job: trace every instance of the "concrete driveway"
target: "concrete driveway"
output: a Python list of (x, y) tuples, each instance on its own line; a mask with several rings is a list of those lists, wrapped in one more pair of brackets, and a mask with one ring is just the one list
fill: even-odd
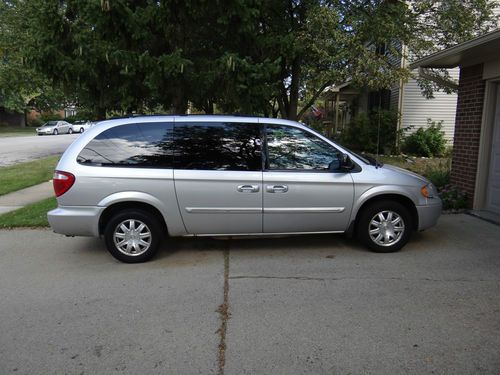
[[(498, 374), (500, 370), (500, 236), (499, 227), (466, 215), (442, 216), (438, 227), (417, 235), (403, 251), (395, 254), (369, 253), (352, 241), (334, 235), (242, 240), (173, 239), (152, 263), (136, 265), (120, 264), (107, 254), (100, 240), (85, 238), (66, 238), (44, 230), (0, 231), (0, 374), (62, 373), (195, 374), (225, 373), (231, 374)], [(224, 315), (224, 302), (229, 307), (229, 317)]]
[(66, 149), (80, 134), (62, 134), (56, 136), (52, 135), (42, 136), (2, 137), (0, 137), (0, 166), (5, 166), (27, 161), (33, 160), (52, 155), (63, 153)]

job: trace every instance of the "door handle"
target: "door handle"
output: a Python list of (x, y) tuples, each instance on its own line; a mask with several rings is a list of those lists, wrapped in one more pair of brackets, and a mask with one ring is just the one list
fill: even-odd
[(266, 191), (270, 193), (286, 193), (288, 190), (288, 186), (284, 185), (269, 185), (266, 187)]
[(240, 185), (237, 187), (237, 191), (240, 192), (252, 193), (260, 191), (259, 190), (259, 186), (257, 185)]

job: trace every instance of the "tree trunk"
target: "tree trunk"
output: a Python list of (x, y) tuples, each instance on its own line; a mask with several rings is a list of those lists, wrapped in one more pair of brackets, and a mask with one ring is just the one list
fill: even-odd
[(95, 110), (96, 114), (98, 120), (105, 120), (106, 118), (106, 110), (105, 101), (104, 96), (105, 98), (105, 93), (103, 89), (102, 88), (98, 90), (99, 96), (99, 102)]
[(292, 64), (291, 79), (291, 83), (289, 89), (290, 93), (289, 104), (288, 112), (286, 118), (293, 121), (297, 120), (298, 103), (299, 97), (300, 78), (301, 71), (300, 60), (298, 57), (293, 60)]
[[(288, 98), (284, 97), (283, 98), (283, 94), (277, 98), (278, 110), (281, 114), (281, 117), (286, 118), (287, 110), (286, 112), (286, 107), (284, 103), (284, 100)], [(276, 116), (277, 118), (277, 113)]]
[(106, 118), (106, 108), (99, 106), (97, 108), (96, 106), (95, 112), (98, 120), (105, 120)]
[(187, 100), (180, 100), (178, 101), (176, 100), (173, 107), (174, 107), (174, 110), (175, 114), (180, 114), (178, 115), (185, 114), (186, 114), (188, 108), (188, 104)]
[(174, 114), (186, 114), (188, 107), (188, 100), (185, 98), (184, 91), (179, 88), (177, 94), (174, 98), (173, 102)]
[(213, 114), (214, 112), (214, 105), (212, 101), (208, 100), (207, 100), (206, 104), (203, 108), (206, 114)]

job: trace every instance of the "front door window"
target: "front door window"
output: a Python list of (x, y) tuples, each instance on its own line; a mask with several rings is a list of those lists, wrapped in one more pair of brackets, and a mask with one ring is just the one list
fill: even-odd
[(340, 169), (340, 163), (341, 153), (332, 146), (314, 135), (301, 129), (288, 126), (278, 125), (267, 125), (267, 158), (266, 169), (271, 170), (298, 171), (334, 171)]

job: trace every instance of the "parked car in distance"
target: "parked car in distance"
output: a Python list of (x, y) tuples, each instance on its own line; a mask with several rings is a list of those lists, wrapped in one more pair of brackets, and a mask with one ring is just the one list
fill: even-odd
[(346, 233), (356, 235), (362, 243), (375, 252), (392, 252), (401, 249), (409, 240), (412, 232), (424, 230), (436, 224), (441, 212), (441, 201), (434, 186), (427, 179), (411, 172), (364, 158), (331, 141), (303, 124), (286, 120), (236, 116), (150, 116), (105, 121), (81, 135), (65, 152), (57, 165), (53, 180), (58, 207), (48, 213), (48, 221), (55, 232), (71, 236), (103, 236), (108, 249), (115, 258), (125, 262), (143, 262), (153, 257), (164, 236), (213, 236), (272, 235), (318, 233)]
[(38, 135), (51, 135), (65, 134), (70, 133), (71, 125), (71, 124), (65, 121), (49, 121), (40, 127), (36, 128), (36, 131)]
[(73, 133), (82, 133), (87, 130), (92, 126), (96, 124), (90, 121), (78, 120), (80, 121), (75, 121), (71, 127), (70, 131), (68, 132)]

